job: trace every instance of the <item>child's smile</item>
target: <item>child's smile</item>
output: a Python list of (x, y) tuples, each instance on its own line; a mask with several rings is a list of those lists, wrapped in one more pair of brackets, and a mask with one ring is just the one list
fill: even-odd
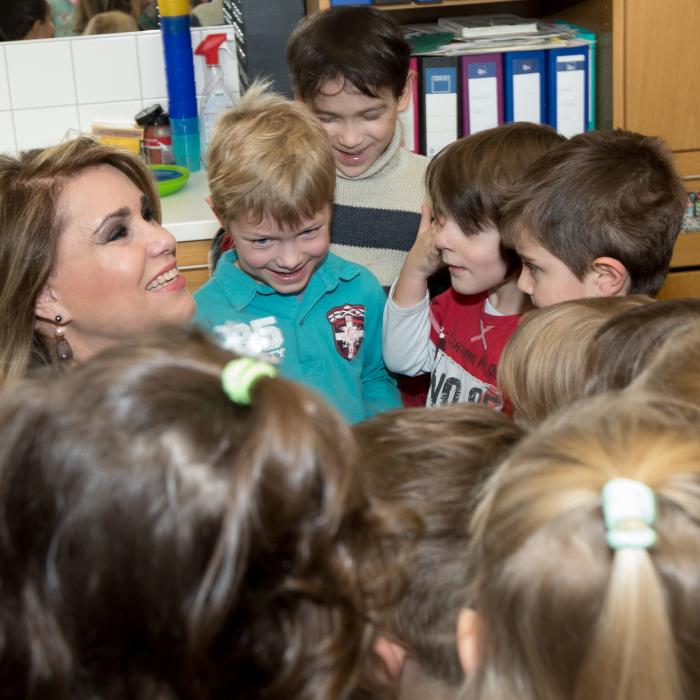
[(312, 217), (301, 221), (300, 226), (292, 227), (287, 226), (281, 227), (269, 217), (258, 223), (251, 223), (244, 220), (235, 220), (229, 224), (229, 230), (235, 242), (239, 268), (259, 282), (266, 284), (282, 294), (294, 294), (303, 291), (308, 284), (312, 274), (327, 254), (330, 242), (329, 228), (330, 218), (330, 206), (328, 205)]

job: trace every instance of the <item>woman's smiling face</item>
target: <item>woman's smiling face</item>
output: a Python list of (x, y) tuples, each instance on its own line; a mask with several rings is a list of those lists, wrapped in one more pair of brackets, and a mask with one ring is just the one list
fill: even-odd
[(162, 324), (181, 324), (190, 319), (194, 310), (194, 303), (176, 266), (174, 237), (154, 219), (147, 198), (125, 174), (110, 165), (98, 165), (87, 169), (66, 183), (57, 201), (57, 210), (62, 219), (62, 232), (58, 240), (53, 269), (37, 303), (37, 315), (50, 318), (60, 315), (68, 323), (65, 335), (73, 347), (76, 358), (82, 360), (126, 337), (134, 335)]

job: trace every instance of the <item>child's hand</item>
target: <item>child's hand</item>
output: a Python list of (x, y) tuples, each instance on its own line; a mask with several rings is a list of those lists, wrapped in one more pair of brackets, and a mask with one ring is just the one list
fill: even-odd
[(419, 275), (426, 280), (442, 266), (441, 254), (436, 245), (435, 240), (436, 232), (431, 207), (424, 204), (421, 208), (421, 219), (416, 239), (406, 258), (403, 270), (412, 275)]
[(392, 297), (397, 306), (406, 308), (416, 305), (425, 298), (427, 291), (427, 280), (441, 265), (441, 255), (435, 244), (435, 226), (432, 215), (432, 209), (424, 204), (421, 208), (421, 219), (418, 233), (415, 241), (405, 260), (393, 293)]

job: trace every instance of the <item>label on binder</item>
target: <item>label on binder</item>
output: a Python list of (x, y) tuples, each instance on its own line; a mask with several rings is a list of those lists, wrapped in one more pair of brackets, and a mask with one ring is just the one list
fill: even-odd
[(513, 59), (513, 121), (523, 121), (541, 124), (544, 118), (540, 110), (542, 85), (539, 61), (530, 59)]
[(498, 84), (496, 70), (496, 64), (492, 61), (482, 63), (473, 63), (468, 66), (469, 96), (469, 119), (470, 133), (475, 133), (498, 125), (499, 121), (498, 108)]
[(572, 55), (558, 56), (556, 66), (557, 77), (556, 102), (557, 131), (567, 138), (583, 132), (586, 126), (585, 99), (586, 86), (585, 81), (585, 55)]
[(425, 118), (426, 140), (426, 155), (430, 157), (434, 156), (444, 147), (458, 138), (457, 127), (457, 115), (458, 111), (457, 96), (457, 71), (456, 67), (425, 68)]

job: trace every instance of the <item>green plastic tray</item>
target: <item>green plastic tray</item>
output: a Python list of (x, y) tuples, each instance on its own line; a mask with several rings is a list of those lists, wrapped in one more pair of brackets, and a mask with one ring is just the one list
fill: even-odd
[(149, 165), (150, 169), (153, 171), (156, 178), (158, 190), (161, 197), (174, 193), (184, 187), (188, 180), (190, 172), (186, 167), (175, 165)]

